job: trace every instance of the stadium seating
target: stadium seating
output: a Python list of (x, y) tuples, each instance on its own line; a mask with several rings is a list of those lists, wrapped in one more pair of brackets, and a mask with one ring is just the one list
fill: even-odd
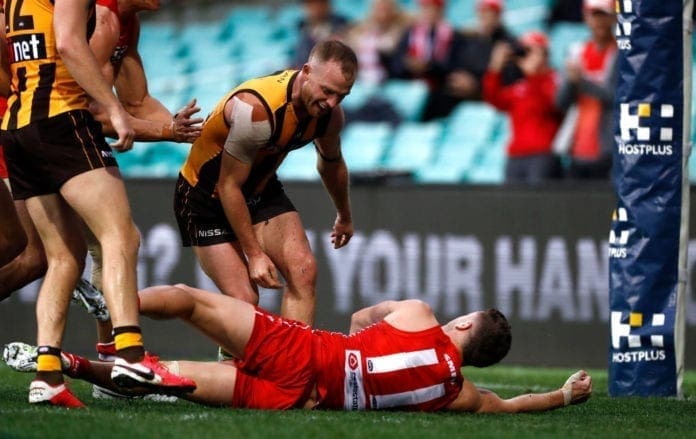
[(281, 179), (286, 180), (313, 181), (320, 179), (316, 167), (317, 155), (312, 143), (299, 149), (290, 152), (283, 162), (278, 170), (278, 174)]
[(407, 122), (399, 125), (396, 129), (392, 143), (385, 154), (384, 163), (385, 168), (397, 171), (413, 171), (424, 165), (430, 164), (435, 155), (438, 142), (442, 132), (442, 126), (439, 122), (419, 123)]
[[(221, 9), (215, 20), (202, 22), (187, 21), (181, 26), (165, 21), (144, 21), (139, 47), (147, 73), (151, 93), (174, 112), (193, 97), (197, 98), (204, 117), (227, 91), (243, 80), (288, 67), (299, 34), (297, 24), (304, 14), (299, 1), (273, 5), (257, 4), (236, 5)], [(465, 103), (456, 108), (450, 116), (434, 124), (418, 123), (427, 95), (427, 85), (413, 81), (391, 80), (378, 87), (357, 83), (342, 104), (348, 113), (357, 110), (371, 98), (379, 97), (391, 104), (404, 121), (398, 127), (380, 123), (350, 122), (342, 135), (344, 156), (352, 172), (372, 172), (409, 171), (419, 183), (466, 182), (495, 183), (502, 181), (505, 158), (504, 148), (509, 131), (506, 118), (484, 103)], [(551, 0), (507, 0), (503, 21), (516, 33), (532, 29), (546, 30), (550, 35), (552, 65), (561, 70), (574, 45), (588, 37), (588, 30), (583, 23), (555, 23), (548, 29), (543, 21), (551, 5)], [(152, 144), (143, 144), (128, 154), (118, 154), (125, 175), (136, 176), (175, 175), (182, 160), (180, 150), (169, 145), (157, 148)], [(279, 173), (286, 179), (313, 180), (317, 178), (315, 153), (311, 146), (290, 153)], [(475, 20), (475, 0), (447, 0), (446, 17), (459, 27), (472, 25)], [(354, 20), (365, 16), (371, 0), (334, 1), (336, 11)], [(398, 0), (407, 11), (416, 11), (418, 0)], [(696, 182), (696, 159), (690, 165), (692, 181)], [(692, 121), (692, 134), (696, 121), (695, 116)]]
[(344, 158), (351, 172), (373, 172), (382, 169), (382, 159), (390, 142), (393, 131), (392, 127), (386, 123), (355, 122), (347, 126), (344, 131), (342, 137), (342, 149)]

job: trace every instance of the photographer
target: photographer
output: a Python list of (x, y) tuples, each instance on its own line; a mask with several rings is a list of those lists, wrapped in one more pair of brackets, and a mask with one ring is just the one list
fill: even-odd
[[(558, 159), (551, 151), (551, 146), (562, 117), (554, 102), (558, 81), (556, 72), (549, 65), (548, 40), (545, 34), (537, 31), (525, 33), (520, 39), (518, 48), (506, 42), (499, 42), (494, 47), (488, 69), (483, 78), (483, 99), (500, 110), (509, 114), (512, 131), (507, 148), (507, 162), (505, 172), (505, 182), (510, 183), (539, 184), (546, 180), (559, 177), (560, 167)], [(508, 64), (513, 64), (522, 72), (522, 78), (510, 84), (503, 83), (501, 72)]]

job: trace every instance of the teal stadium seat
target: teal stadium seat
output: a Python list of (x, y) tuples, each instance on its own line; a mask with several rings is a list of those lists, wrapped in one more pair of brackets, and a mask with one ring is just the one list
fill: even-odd
[(392, 127), (388, 123), (382, 122), (353, 122), (346, 127), (341, 137), (342, 152), (346, 163), (350, 172), (370, 172), (379, 170), (381, 166), (381, 161), (390, 142), (393, 131)]
[(231, 9), (229, 14), (224, 19), (222, 25), (223, 32), (220, 39), (230, 38), (233, 34), (240, 35), (242, 30), (253, 32), (255, 28), (264, 28), (268, 29), (272, 18), (272, 8), (268, 5), (259, 4), (255, 5), (237, 5)]
[(392, 104), (395, 109), (405, 121), (415, 121), (419, 120), (422, 114), (428, 93), (428, 88), (425, 82), (416, 80), (387, 80), (381, 87), (381, 93), (384, 98)]
[(414, 177), (416, 182), (428, 184), (456, 184), (464, 182), (467, 180), (467, 169), (462, 165), (456, 162), (447, 162), (437, 161), (437, 162), (418, 168), (415, 172)]
[(290, 152), (286, 157), (277, 172), (281, 180), (286, 181), (315, 181), (319, 179), (319, 175), (316, 168), (317, 155), (315, 151), (314, 144), (311, 143), (299, 149)]
[(572, 48), (577, 46), (589, 37), (589, 31), (586, 25), (583, 23), (560, 22), (553, 25), (549, 32), (550, 50), (550, 59), (551, 65), (560, 71), (564, 71), (566, 61), (571, 55)]
[(488, 142), (494, 138), (497, 129), (504, 117), (499, 114), (493, 107), (483, 102), (475, 102), (462, 102), (454, 109), (447, 119), (446, 124), (447, 131), (445, 137), (448, 141), (451, 138), (456, 141), (460, 141), (472, 147), (476, 147), (480, 144)]
[(136, 142), (132, 150), (124, 153), (117, 153), (116, 157), (123, 175), (128, 177), (151, 178), (167, 178), (176, 177), (187, 156), (190, 149), (190, 144), (184, 143), (180, 144), (172, 142)]
[(511, 32), (516, 35), (520, 35), (531, 30), (546, 30), (546, 25), (545, 21), (549, 14), (551, 6), (551, 0), (506, 0), (505, 9), (503, 15), (503, 21)]
[(341, 106), (346, 110), (356, 110), (361, 107), (374, 95), (379, 92), (379, 86), (366, 83), (362, 81), (356, 81), (353, 86), (349, 95), (345, 97), (341, 103)]
[(342, 15), (350, 21), (353, 22), (361, 20), (367, 16), (369, 12), (370, 6), (372, 0), (352, 0), (348, 1), (344, 0), (342, 1), (337, 1), (333, 2), (333, 10), (338, 14)]
[(383, 163), (384, 168), (391, 171), (414, 171), (419, 168), (432, 162), (435, 155), (437, 146), (442, 133), (442, 125), (438, 122), (419, 123), (417, 122), (406, 122), (401, 124), (396, 128), (393, 141), (386, 153)]
[(191, 145), (186, 143), (162, 142), (156, 142), (154, 146), (148, 149), (148, 163), (153, 169), (153, 173), (152, 177), (176, 177), (190, 150)]
[(506, 147), (510, 133), (507, 119), (503, 119), (493, 139), (482, 148), (473, 165), (468, 175), (468, 181), (475, 184), (501, 184), (504, 180), (504, 171), (506, 159)]
[(471, 27), (475, 25), (476, 19), (476, 0), (449, 0), (446, 5), (445, 15), (447, 19), (451, 23), (456, 27), (459, 28)]

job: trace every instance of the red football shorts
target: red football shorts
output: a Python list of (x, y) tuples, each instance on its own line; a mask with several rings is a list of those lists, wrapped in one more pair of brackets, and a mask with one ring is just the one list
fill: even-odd
[(302, 323), (277, 317), (257, 308), (253, 332), (245, 350), (245, 359), (238, 363), (238, 370), (232, 402), (232, 407), (263, 409), (287, 409), (301, 406), (310, 394), (315, 381), (312, 364), (312, 330)]

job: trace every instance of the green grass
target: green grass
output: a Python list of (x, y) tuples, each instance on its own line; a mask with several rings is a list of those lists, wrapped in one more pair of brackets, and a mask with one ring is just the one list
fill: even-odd
[[(26, 402), (28, 385), (33, 375), (14, 372), (0, 364), (0, 438), (85, 438), (89, 437), (148, 438), (352, 438), (361, 437), (374, 439), (393, 438), (550, 437), (556, 438), (577, 437), (661, 437), (694, 437), (696, 430), (696, 371), (686, 372), (683, 389), (686, 399), (658, 398), (608, 398), (606, 372), (599, 370), (589, 371), (593, 376), (593, 397), (585, 404), (545, 413), (510, 415), (478, 415), (443, 413), (370, 412), (354, 413), (319, 411), (290, 411), (284, 412), (237, 410), (204, 407), (187, 402), (161, 403), (146, 401), (108, 401), (91, 399), (91, 386), (82, 382), (72, 381), (73, 391), (89, 406), (88, 410), (66, 410), (42, 406), (31, 406)], [(507, 398), (521, 393), (548, 391), (559, 387), (573, 370), (520, 368), (498, 366), (484, 370), (465, 368), (465, 376)]]

